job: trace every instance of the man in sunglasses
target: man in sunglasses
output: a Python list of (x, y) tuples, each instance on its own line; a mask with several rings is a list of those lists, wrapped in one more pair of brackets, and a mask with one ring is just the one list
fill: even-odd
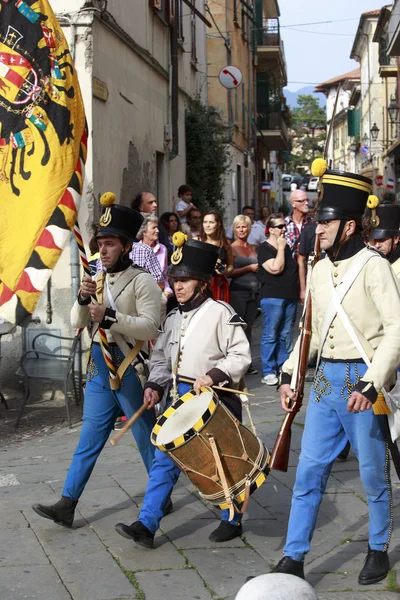
[(293, 257), (297, 260), (300, 234), (305, 225), (306, 225), (312, 221), (311, 217), (308, 216), (309, 210), (307, 193), (303, 190), (297, 189), (290, 193), (290, 202), (292, 206), (292, 214), (285, 219), (286, 227), (286, 241), (292, 252)]
[[(275, 572), (288, 573), (304, 578), (304, 558), (309, 551), (320, 506), (334, 460), (349, 441), (359, 461), (359, 469), (369, 508), (369, 539), (366, 559), (358, 578), (359, 585), (373, 584), (385, 579), (390, 568), (388, 550), (393, 524), (388, 444), (385, 438), (385, 415), (374, 413), (373, 406), (382, 387), (389, 388), (395, 380), (397, 367), (400, 362), (400, 289), (390, 265), (379, 253), (364, 244), (361, 234), (361, 219), (367, 204), (372, 210), (370, 221), (372, 227), (380, 225), (376, 213), (378, 199), (370, 194), (372, 183), (370, 179), (352, 173), (328, 170), (325, 162), (318, 158), (312, 173), (320, 176), (321, 187), (316, 218), (317, 224), (316, 233), (327, 256), (316, 265), (311, 276), (310, 290), (312, 306), (312, 322), (309, 361), (317, 356), (317, 370), (308, 404), (283, 558), (275, 568)], [(296, 399), (294, 373), (298, 364), (299, 348), (298, 342), (293, 352), (282, 368), (280, 394), (282, 409), (292, 413), (292, 402)]]

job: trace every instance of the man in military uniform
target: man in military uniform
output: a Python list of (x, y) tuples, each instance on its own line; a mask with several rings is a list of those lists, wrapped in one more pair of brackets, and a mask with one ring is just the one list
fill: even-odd
[(396, 276), (400, 278), (400, 249), (399, 245), (400, 235), (400, 208), (399, 204), (383, 203), (376, 208), (377, 226), (371, 229), (369, 237), (369, 244), (374, 247), (388, 259)]
[[(334, 460), (349, 440), (359, 461), (360, 476), (367, 496), (370, 516), (368, 553), (358, 580), (363, 585), (375, 583), (385, 578), (389, 570), (388, 548), (393, 524), (388, 449), (384, 436), (384, 415), (374, 415), (373, 405), (381, 388), (392, 383), (400, 360), (400, 291), (390, 264), (375, 251), (365, 246), (361, 236), (361, 220), (368, 199), (374, 218), (378, 199), (370, 195), (371, 180), (351, 173), (326, 170), (326, 163), (319, 158), (313, 169), (319, 168), (321, 195), (316, 217), (321, 248), (327, 252), (327, 257), (316, 265), (311, 276), (312, 327), (309, 359), (317, 356), (317, 370), (308, 406), (283, 558), (275, 568), (276, 572), (289, 573), (304, 578), (304, 558), (309, 550), (321, 501)], [(298, 363), (299, 343), (282, 368), (280, 394), (283, 411), (292, 411), (291, 402), (296, 397), (293, 374)]]
[[(151, 275), (143, 270), (133, 266), (128, 256), (133, 242), (144, 218), (137, 212), (121, 205), (110, 205), (116, 198), (108, 193), (109, 202), (102, 215), (97, 238), (101, 261), (108, 271), (97, 275), (95, 280), (85, 276), (76, 301), (70, 314), (73, 328), (84, 328), (93, 320), (92, 346), (87, 371), (82, 428), (80, 438), (69, 469), (60, 501), (50, 506), (35, 504), (33, 508), (37, 514), (67, 527), (72, 527), (75, 508), (94, 467), (97, 459), (107, 440), (120, 410), (129, 418), (142, 404), (143, 391), (135, 367), (138, 371), (143, 365), (136, 364), (141, 343), (156, 338), (160, 317), (161, 291)], [(150, 471), (155, 449), (149, 441), (153, 425), (152, 413), (146, 412), (131, 428), (146, 469)], [(105, 331), (109, 348), (115, 367), (121, 366), (118, 373), (120, 380), (120, 389), (111, 389), (108, 369), (100, 346), (99, 326)], [(98, 303), (93, 303), (91, 298), (97, 296)], [(127, 356), (125, 369), (122, 363)]]
[[(237, 388), (251, 361), (250, 348), (244, 330), (245, 324), (228, 304), (210, 299), (209, 285), (219, 253), (218, 247), (195, 240), (188, 240), (177, 252), (181, 252), (180, 262), (173, 267), (170, 274), (174, 281), (174, 290), (179, 306), (168, 314), (151, 356), (149, 379), (145, 386), (144, 399), (151, 407), (162, 399), (165, 392), (170, 393), (174, 377), (178, 384), (174, 395), (180, 397), (190, 389), (190, 385), (179, 381), (180, 376), (194, 378), (193, 390), (199, 395), (201, 387), (216, 385)], [(149, 482), (138, 520), (129, 526), (122, 523), (116, 525), (116, 532), (144, 547), (153, 548), (153, 540), (171, 493), (180, 473), (179, 469), (167, 454), (156, 449), (154, 462), (149, 475)], [(215, 543), (230, 540), (242, 534), (241, 515), (236, 512), (233, 520), (229, 522), (229, 510), (223, 510), (220, 526), (209, 536)], [(226, 392), (218, 392), (220, 399), (237, 418), (241, 420), (241, 402), (237, 395)]]

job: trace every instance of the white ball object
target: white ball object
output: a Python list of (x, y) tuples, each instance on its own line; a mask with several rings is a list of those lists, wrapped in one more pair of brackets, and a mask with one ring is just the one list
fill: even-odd
[(280, 573), (272, 573), (259, 576), (245, 583), (239, 591), (235, 600), (318, 600), (316, 593), (312, 586), (300, 578), (293, 575)]

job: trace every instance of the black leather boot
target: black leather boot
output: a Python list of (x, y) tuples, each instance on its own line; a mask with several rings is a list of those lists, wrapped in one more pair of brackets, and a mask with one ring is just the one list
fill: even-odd
[(219, 543), (231, 540), (242, 535), (242, 524), (233, 525), (226, 521), (221, 521), (217, 529), (212, 532), (209, 536), (209, 540)]
[(348, 441), (346, 445), (344, 448), (339, 454), (336, 459), (343, 462), (347, 460), (351, 447), (350, 441), (349, 443)]
[(305, 579), (304, 570), (304, 562), (294, 560), (288, 556), (284, 556), (272, 571), (272, 573), (284, 573), (293, 575), (303, 579)]
[(56, 523), (68, 528), (71, 528), (73, 523), (75, 509), (77, 505), (77, 501), (74, 501), (67, 497), (62, 496), (62, 498), (55, 504), (47, 506), (39, 504), (35, 504), (31, 507), (38, 515), (44, 518), (52, 520)]
[(122, 523), (118, 523), (115, 527), (115, 529), (121, 536), (134, 541), (139, 545), (148, 548), (154, 548), (154, 535), (144, 524), (139, 521), (136, 521), (129, 526)]
[(361, 585), (367, 585), (377, 583), (385, 579), (390, 569), (389, 559), (387, 551), (372, 550), (368, 545), (368, 553), (363, 567), (358, 578), (358, 583)]

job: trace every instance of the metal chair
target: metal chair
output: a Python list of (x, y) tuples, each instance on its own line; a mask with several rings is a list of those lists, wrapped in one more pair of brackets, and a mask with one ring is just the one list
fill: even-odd
[[(63, 387), (68, 424), (71, 428), (71, 421), (69, 404), (68, 399), (68, 383), (71, 378), (72, 382), (73, 392), (76, 404), (79, 405), (81, 398), (81, 378), (78, 370), (78, 381), (76, 381), (75, 375), (74, 364), (78, 349), (80, 340), (79, 336), (72, 338), (68, 337), (64, 337), (47, 332), (40, 332), (32, 340), (31, 349), (23, 353), (16, 375), (24, 378), (24, 396), (23, 401), (15, 426), (18, 427), (26, 405), (31, 395), (30, 384), (30, 380), (44, 380), (54, 382), (63, 382)], [(58, 344), (53, 344), (53, 348), (49, 348), (46, 344), (51, 340), (57, 340)], [(46, 348), (47, 352), (37, 348), (40, 344)], [(67, 348), (65, 342), (71, 342), (70, 346)], [(38, 343), (39, 338), (43, 339)]]

